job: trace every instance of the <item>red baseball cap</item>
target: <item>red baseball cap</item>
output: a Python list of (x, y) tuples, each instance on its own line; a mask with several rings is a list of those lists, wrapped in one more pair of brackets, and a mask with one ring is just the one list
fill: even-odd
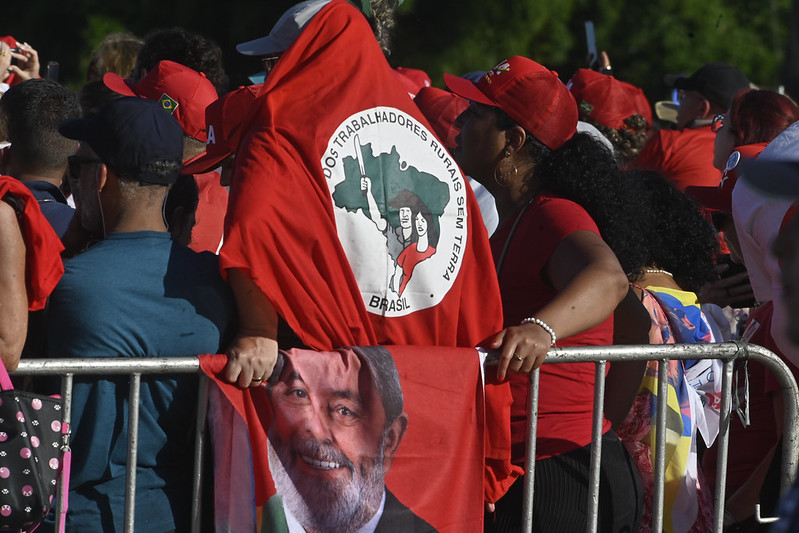
[[(639, 88), (610, 76), (588, 69), (578, 69), (567, 85), (577, 103), (579, 115), (611, 128), (619, 130), (625, 127), (624, 121), (632, 115), (639, 114), (647, 117), (642, 107), (640, 97), (644, 95)], [(651, 110), (647, 119), (651, 124)]]
[(137, 83), (124, 79), (115, 73), (106, 73), (103, 77), (103, 82), (108, 88), (118, 93), (129, 96), (138, 96), (156, 101), (179, 122), (185, 134), (203, 142), (207, 140), (205, 129), (205, 108), (219, 97), (211, 82), (203, 74), (178, 63), (168, 60), (161, 61)]
[(264, 84), (258, 84), (239, 88), (216, 100), (206, 107), (205, 114), (205, 120), (207, 131), (206, 151), (195, 158), (185, 163), (181, 171), (184, 174), (200, 174), (208, 172), (218, 167), (223, 160), (235, 151), (243, 131), (242, 127), (248, 114), (249, 110)]
[(566, 87), (559, 79), (556, 72), (552, 71), (532, 60), (521, 56), (512, 56), (483, 75), (476, 83), (453, 75), (444, 74), (444, 81), (449, 89), (460, 96), (482, 104), (498, 107), (542, 143), (551, 149), (557, 149), (575, 134), (578, 118), (577, 107), (573, 97)]
[(415, 98), (420, 89), (431, 86), (431, 80), (428, 74), (422, 70), (402, 67), (395, 67), (393, 70), (397, 78), (408, 93), (411, 98)]
[(732, 212), (732, 193), (739, 176), (739, 165), (742, 160), (756, 158), (764, 149), (767, 143), (758, 143), (737, 147), (729, 157), (720, 183), (718, 187), (700, 186), (692, 186), (686, 187), (685, 192), (694, 198), (706, 209), (710, 211), (717, 211)]
[(446, 148), (452, 149), (457, 145), (455, 139), (460, 130), (454, 124), (457, 117), (469, 107), (469, 101), (453, 93), (434, 87), (423, 87), (417, 94), (414, 101)]

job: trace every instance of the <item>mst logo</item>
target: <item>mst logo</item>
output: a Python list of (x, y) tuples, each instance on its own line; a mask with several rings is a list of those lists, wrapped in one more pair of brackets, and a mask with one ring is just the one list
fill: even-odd
[(339, 126), (330, 139), (321, 161), (333, 202), (339, 238), (352, 267), (368, 312), (389, 316), (401, 316), (437, 305), (444, 298), (458, 275), (467, 238), (465, 182), (455, 163), (429, 130), (407, 113), (390, 107), (376, 107), (352, 115)]

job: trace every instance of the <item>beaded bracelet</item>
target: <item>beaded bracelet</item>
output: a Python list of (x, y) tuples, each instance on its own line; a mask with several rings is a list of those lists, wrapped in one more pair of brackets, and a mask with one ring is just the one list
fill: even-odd
[(550, 346), (554, 346), (557, 340), (557, 337), (553, 329), (547, 324), (543, 321), (537, 318), (533, 317), (522, 319), (521, 324), (522, 325), (529, 323), (535, 323), (543, 329), (549, 334), (551, 338), (551, 342)]

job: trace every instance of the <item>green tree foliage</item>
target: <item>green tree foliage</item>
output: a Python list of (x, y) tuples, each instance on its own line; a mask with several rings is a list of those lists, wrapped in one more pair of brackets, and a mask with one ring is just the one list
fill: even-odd
[[(585, 63), (586, 47), (583, 26), (585, 19), (595, 22), (598, 47), (609, 52), (618, 77), (643, 87), (651, 100), (663, 99), (669, 93), (662, 80), (665, 73), (689, 73), (708, 61), (722, 60), (737, 64), (753, 81), (765, 87), (777, 87), (786, 43), (791, 0), (661, 0), (656, 2), (579, 0), (407, 0), (402, 4), (391, 61), (393, 65), (425, 69), (440, 87), (443, 72), (457, 73), (488, 69), (509, 55), (526, 55), (556, 70), (565, 79)], [(224, 60), (233, 86), (246, 83), (246, 76), (258, 70), (258, 62), (235, 53), (235, 44), (264, 35), (293, 0), (249, 1), (175, 0), (167, 5), (159, 0), (131, 2), (108, 2), (104, 0), (72, 0), (68, 2), (23, 2), (21, 16), (5, 19), (0, 34), (11, 34), (39, 49), (43, 65), (49, 60), (60, 61), (62, 77), (73, 89), (82, 85), (91, 52), (107, 32), (124, 30), (143, 36), (153, 29), (179, 25), (214, 39), (222, 47)]]

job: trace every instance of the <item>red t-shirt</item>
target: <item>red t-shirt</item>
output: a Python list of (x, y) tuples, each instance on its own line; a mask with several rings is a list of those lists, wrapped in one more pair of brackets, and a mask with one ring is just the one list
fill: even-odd
[[(587, 230), (599, 235), (596, 224), (582, 207), (569, 200), (543, 195), (534, 201), (526, 211), (511, 240), (499, 278), (506, 327), (517, 325), (525, 318), (532, 316), (555, 296), (556, 291), (541, 278), (542, 271), (556, 248), (564, 238), (577, 231)], [(592, 431), (595, 367), (594, 363), (561, 363), (542, 365), (540, 372), (536, 458), (540, 459), (564, 453), (588, 445), (592, 439)], [(524, 461), (529, 380), (528, 375), (511, 373), (510, 378), (513, 397), (511, 412), (512, 460), (517, 463)], [(612, 315), (599, 325), (574, 336), (558, 340), (557, 346), (611, 345), (613, 338), (613, 322)], [(516, 216), (503, 224), (490, 239), (496, 264), (503, 249)], [(610, 430), (610, 423), (604, 419), (603, 432)]]
[(649, 140), (640, 153), (635, 165), (638, 169), (655, 170), (664, 174), (679, 190), (684, 192), (687, 186), (718, 186), (722, 176), (720, 171), (713, 166), (715, 135), (708, 126), (694, 128), (687, 128), (680, 130), (658, 130)]

